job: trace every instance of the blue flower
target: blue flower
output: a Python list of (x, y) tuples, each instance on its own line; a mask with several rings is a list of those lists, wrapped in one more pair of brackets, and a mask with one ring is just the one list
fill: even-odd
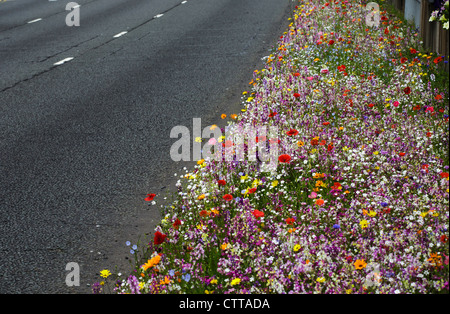
[(187, 282), (189, 282), (191, 278), (191, 275), (189, 274), (185, 274), (187, 275), (182, 275), (182, 279), (186, 281)]
[(169, 274), (172, 278), (175, 274), (175, 271), (172, 269), (170, 271), (169, 269)]
[(382, 202), (379, 204), (383, 207), (389, 206), (388, 205), (388, 203), (384, 202)]
[(338, 224), (334, 224), (333, 227), (335, 229), (339, 229), (340, 227), (340, 225)]
[(131, 245), (131, 242), (130, 241), (126, 241), (126, 245), (129, 246)]

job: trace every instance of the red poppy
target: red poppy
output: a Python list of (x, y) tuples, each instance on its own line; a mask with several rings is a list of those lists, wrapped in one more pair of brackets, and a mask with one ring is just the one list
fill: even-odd
[(291, 160), (291, 156), (290, 156), (287, 154), (282, 154), (284, 155), (280, 155), (278, 159), (280, 161), (278, 162), (285, 163), (289, 163)]
[(441, 172), (443, 173), (440, 173), (441, 178), (449, 178), (449, 173), (445, 172)]
[(311, 142), (312, 145), (315, 146), (319, 144), (318, 139), (312, 139)]
[(334, 146), (332, 143), (328, 145), (327, 150), (329, 151), (333, 150)]
[(315, 202), (316, 205), (321, 206), (324, 204), (324, 200), (322, 199), (317, 199)]
[(248, 193), (251, 194), (255, 193), (257, 189), (256, 187), (254, 188), (248, 189)]
[(330, 122), (323, 122), (323, 125), (326, 126), (330, 124)]
[(155, 235), (154, 236), (154, 244), (157, 245), (161, 244), (165, 241), (166, 237), (166, 235), (161, 233), (160, 231), (156, 231)]
[(293, 96), (297, 98), (299, 98), (301, 95), (298, 93), (294, 93)]
[(407, 58), (403, 57), (402, 57), (400, 61), (402, 64), (406, 62), (407, 60)]
[(229, 194), (225, 194), (223, 197), (224, 200), (227, 201), (231, 201), (233, 198), (233, 196)]
[(427, 137), (431, 137), (432, 136), (432, 132), (427, 132), (426, 135)]
[(293, 218), (288, 218), (285, 220), (288, 225), (292, 225), (295, 221), (295, 219)]
[(156, 195), (157, 194), (147, 194), (147, 198), (146, 196), (145, 201), (152, 201)]
[(326, 141), (324, 140), (323, 140), (318, 144), (322, 146), (326, 145)]
[(400, 155), (399, 156), (403, 157), (403, 155), (404, 157), (406, 153), (402, 152), (398, 154)]
[(382, 211), (382, 213), (389, 214), (391, 212), (391, 208), (383, 208)]
[(440, 237), (440, 241), (443, 243), (446, 243), (448, 240), (448, 236), (447, 235), (443, 235)]
[(277, 113), (277, 112), (271, 112), (269, 115), (269, 117), (273, 117), (278, 114)]
[(219, 186), (225, 186), (226, 185), (226, 181), (224, 180), (218, 180), (217, 182)]
[(422, 164), (422, 169), (426, 171), (427, 174), (429, 171), (428, 167), (429, 169), (429, 165), (428, 164), (424, 164), (423, 166)]
[(339, 66), (337, 67), (340, 72), (345, 70), (346, 68), (346, 66), (344, 65)]
[(300, 76), (300, 73), (294, 73), (293, 75), (296, 77)]
[(252, 212), (253, 216), (256, 218), (264, 217), (264, 213), (263, 212), (256, 209), (253, 211)]
[(178, 229), (178, 228), (181, 224), (181, 223), (180, 219), (177, 218), (173, 224), (174, 229)]
[(404, 89), (404, 93), (408, 95), (409, 94), (411, 93), (411, 89), (409, 86)]
[(436, 64), (443, 60), (443, 58), (444, 57), (440, 56), (436, 58), (435, 58), (433, 62)]
[(439, 94), (435, 96), (436, 101), (437, 100), (441, 100), (443, 98), (442, 95)]
[(410, 53), (413, 54), (417, 53), (417, 50), (416, 50), (412, 48), (410, 48)]
[(371, 108), (374, 107), (374, 104), (371, 103), (367, 106)]
[(386, 35), (389, 34), (389, 31), (387, 27), (384, 31), (384, 32)]
[(202, 217), (204, 217), (209, 216), (207, 211), (205, 210), (201, 210), (203, 211), (200, 211), (199, 215)]
[(286, 133), (288, 136), (294, 136), (298, 135), (299, 132), (298, 131), (294, 129), (289, 129), (291, 130)]
[(333, 45), (334, 44), (334, 40), (330, 40), (328, 43), (329, 45)]

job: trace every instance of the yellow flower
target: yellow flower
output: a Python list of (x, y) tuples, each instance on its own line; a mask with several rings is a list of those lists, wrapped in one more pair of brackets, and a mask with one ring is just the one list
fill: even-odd
[(304, 142), (302, 141), (298, 141), (297, 143), (298, 147), (300, 147), (304, 146)]
[(231, 283), (232, 286), (239, 284), (241, 281), (241, 279), (240, 278), (236, 278), (232, 280)]
[(218, 283), (217, 279), (214, 279), (210, 281), (210, 284), (217, 284)]
[(195, 140), (195, 142), (200, 143), (202, 142), (202, 138), (200, 137), (196, 137)]
[(256, 187), (260, 185), (261, 184), (259, 179), (255, 179), (252, 184), (252, 187)]
[(299, 244), (296, 244), (293, 249), (295, 252), (299, 251), (301, 247)]
[(198, 196), (198, 200), (201, 200), (205, 198), (205, 194), (200, 194), (202, 195)]
[(367, 214), (371, 217), (375, 217), (377, 215), (376, 211), (370, 210), (371, 211)]
[(221, 249), (223, 250), (226, 250), (228, 246), (228, 243), (224, 243), (221, 245)]
[(217, 128), (218, 126), (214, 124), (214, 126), (213, 124), (210, 128), (210, 130), (213, 130)]
[(373, 152), (373, 155), (378, 155), (379, 153), (380, 152), (377, 151)]
[(106, 269), (105, 269), (101, 271), (100, 272), (100, 276), (106, 279), (107, 278), (111, 275), (110, 271)]
[(197, 162), (198, 166), (199, 165), (203, 164), (205, 160), (203, 159), (199, 160)]
[(427, 217), (428, 212), (422, 212), (420, 215), (424, 218), (426, 215)]
[(352, 289), (351, 288), (346, 290), (346, 294), (351, 294), (352, 293)]
[(316, 279), (316, 281), (321, 283), (325, 282), (325, 278), (324, 277), (320, 277)]
[(276, 180), (274, 181), (273, 181), (271, 185), (273, 186), (271, 187), (275, 187), (280, 183), (278, 182), (280, 181)]
[(360, 220), (360, 225), (362, 229), (364, 229), (368, 227), (369, 223), (368, 224), (367, 220), (362, 220), (361, 222)]

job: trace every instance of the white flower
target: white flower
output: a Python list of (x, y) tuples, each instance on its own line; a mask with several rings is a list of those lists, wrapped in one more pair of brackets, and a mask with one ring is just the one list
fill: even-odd
[(443, 28), (448, 30), (449, 28), (449, 21), (447, 21), (447, 22), (443, 24)]

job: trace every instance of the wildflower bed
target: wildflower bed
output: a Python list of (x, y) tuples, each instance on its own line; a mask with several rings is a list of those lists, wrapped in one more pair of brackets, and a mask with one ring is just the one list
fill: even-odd
[[(251, 91), (243, 93), (243, 112), (229, 120), (229, 126), (267, 125), (277, 127), (280, 131), (277, 139), (280, 155), (277, 172), (264, 172), (254, 161), (222, 162), (202, 160), (177, 183), (178, 192), (170, 206), (164, 207), (163, 219), (157, 227), (153, 238), (136, 261), (133, 274), (114, 283), (114, 292), (122, 293), (448, 293), (449, 162), (448, 91), (439, 70), (444, 57), (422, 52), (417, 33), (382, 5), (380, 27), (367, 27), (365, 5), (355, 1), (322, 1), (300, 0), (293, 13), (288, 31), (281, 37), (262, 70), (254, 72)], [(148, 200), (157, 200), (158, 196), (150, 195)]]

